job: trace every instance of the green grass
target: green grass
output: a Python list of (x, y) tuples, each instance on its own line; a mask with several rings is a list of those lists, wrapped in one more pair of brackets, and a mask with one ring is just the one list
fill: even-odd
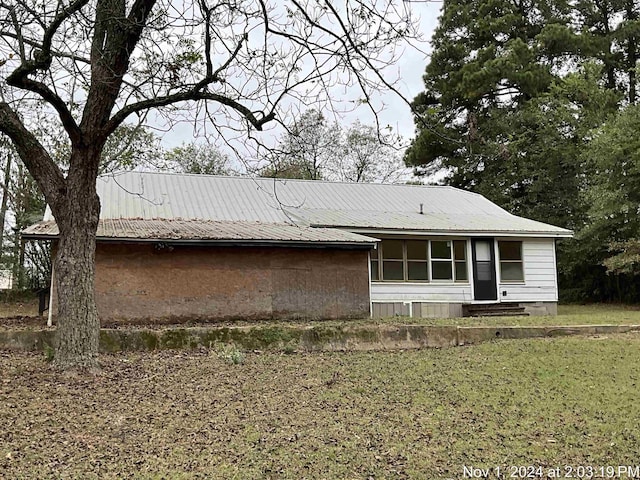
[(461, 466), (538, 465), (548, 468), (566, 465), (637, 465), (640, 436), (640, 335), (628, 335), (504, 341), (469, 347), (399, 352), (276, 355), (270, 353), (248, 354), (243, 364), (228, 364), (213, 350), (194, 353), (172, 352), (102, 356), (103, 372), (91, 377), (72, 377), (55, 372), (39, 355), (0, 353), (0, 478), (189, 478), (290, 479), (313, 478), (463, 478)]
[(428, 325), (448, 325), (471, 326), (481, 325), (492, 326), (539, 325), (585, 325), (608, 324), (640, 324), (640, 306), (634, 306), (615, 304), (591, 304), (589, 305), (558, 305), (558, 316), (540, 316), (470, 317), (450, 319), (440, 319), (390, 318), (379, 320), (383, 323), (414, 323)]

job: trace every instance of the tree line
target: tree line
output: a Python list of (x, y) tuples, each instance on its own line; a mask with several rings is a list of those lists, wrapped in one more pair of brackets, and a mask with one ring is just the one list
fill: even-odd
[(637, 73), (640, 42), (640, 3), (630, 0), (445, 0), (432, 41), (433, 52), (424, 74), (425, 89), (413, 101), (416, 135), (404, 158), (421, 176), (444, 171), (444, 183), (483, 194), (512, 213), (574, 230), (575, 238), (558, 243), (560, 300), (571, 301), (640, 301), (640, 223), (638, 219), (640, 203), (640, 114)]

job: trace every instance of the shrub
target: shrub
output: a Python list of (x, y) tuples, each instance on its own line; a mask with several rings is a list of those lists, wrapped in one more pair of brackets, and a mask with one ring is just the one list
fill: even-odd
[(232, 344), (222, 344), (217, 347), (216, 350), (218, 357), (225, 361), (227, 363), (231, 365), (236, 365), (243, 364), (245, 359), (245, 354), (238, 348)]

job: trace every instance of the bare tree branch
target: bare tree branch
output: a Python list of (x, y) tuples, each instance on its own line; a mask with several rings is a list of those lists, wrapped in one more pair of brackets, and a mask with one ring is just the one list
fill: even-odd
[(65, 193), (66, 187), (66, 182), (62, 173), (52, 160), (49, 154), (37, 139), (24, 125), (18, 116), (8, 104), (0, 101), (0, 131), (6, 134), (12, 141), (21, 159), (32, 175), (53, 208), (57, 207)]
[(104, 125), (108, 122), (112, 110), (117, 101), (124, 75), (128, 68), (131, 55), (139, 40), (156, 0), (136, 0), (131, 9), (129, 14), (125, 19), (125, 0), (104, 0), (99, 2), (96, 10), (95, 29), (91, 50), (92, 73), (91, 83), (80, 127), (85, 132), (91, 131), (100, 136), (90, 140), (104, 143), (108, 134), (114, 130), (103, 130)]
[[(90, 61), (89, 59), (72, 53), (65, 53), (61, 51), (56, 49), (52, 49), (51, 53), (53, 57), (65, 58), (73, 61), (83, 63), (89, 65)], [(24, 44), (39, 50), (42, 50), (43, 46), (42, 42), (37, 41), (33, 39), (22, 37)], [(19, 37), (16, 33), (4, 30), (0, 30), (0, 38), (3, 37), (13, 38), (14, 39), (19, 40)]]
[[(24, 50), (24, 44), (20, 28), (17, 29), (16, 34), (20, 45), (21, 63), (6, 79), (9, 85), (22, 88), (36, 93), (52, 105), (58, 113), (65, 129), (68, 133), (72, 143), (78, 143), (81, 138), (80, 130), (64, 101), (43, 83), (30, 79), (29, 75), (39, 70), (46, 70), (51, 66), (52, 56), (51, 49), (53, 37), (62, 23), (89, 2), (89, 0), (77, 0), (57, 14), (57, 15), (44, 32), (41, 50), (35, 50), (33, 60), (28, 59)], [(15, 19), (15, 12), (12, 8), (12, 15)]]
[(195, 88), (189, 91), (175, 94), (164, 97), (146, 100), (126, 106), (114, 115), (104, 128), (107, 133), (111, 133), (131, 114), (147, 110), (152, 108), (156, 108), (174, 104), (179, 102), (205, 100), (214, 101), (232, 108), (237, 111), (257, 130), (261, 130), (263, 125), (273, 120), (276, 114), (273, 111), (258, 117), (249, 109), (245, 106), (225, 96), (213, 93), (198, 91)]

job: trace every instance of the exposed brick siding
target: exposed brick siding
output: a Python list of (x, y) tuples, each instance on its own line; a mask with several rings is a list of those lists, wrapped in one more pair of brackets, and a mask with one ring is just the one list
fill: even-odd
[(104, 320), (162, 319), (287, 318), (353, 318), (369, 316), (368, 251), (359, 250), (317, 249), (274, 247), (197, 247), (176, 246), (172, 251), (156, 251), (152, 244), (112, 244), (98, 243), (96, 254), (96, 300), (100, 317)]

